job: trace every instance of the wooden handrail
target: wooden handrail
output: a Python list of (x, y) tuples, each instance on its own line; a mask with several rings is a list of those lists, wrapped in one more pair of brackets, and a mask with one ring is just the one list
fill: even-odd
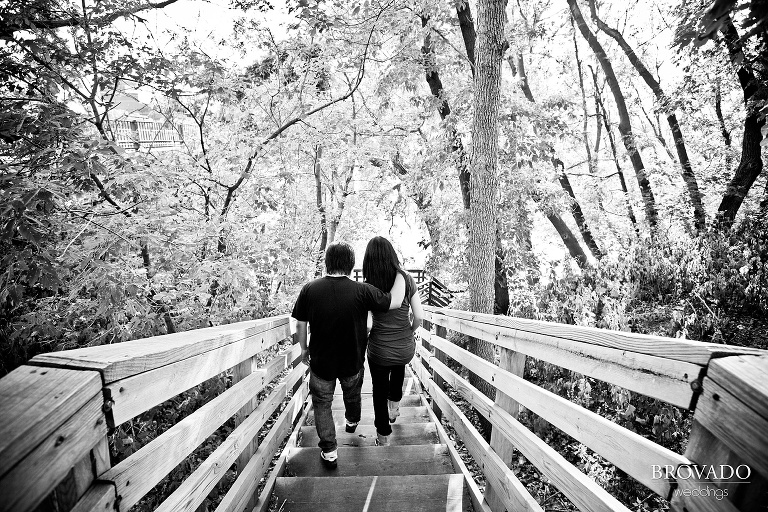
[[(417, 357), (411, 365), (432, 398), (436, 413), (449, 420), (474, 458), (480, 463), (489, 484), (477, 509), (492, 512), (508, 509), (541, 512), (541, 507), (509, 468), (514, 446), (583, 511), (627, 510), (624, 506), (516, 419), (520, 404), (586, 446), (671, 503), (675, 511), (747, 511), (752, 504), (762, 502), (768, 482), (768, 351), (498, 316), (425, 306), (429, 329), (419, 328)], [(238, 477), (216, 510), (267, 509), (275, 472), (258, 498), (255, 493), (277, 449), (302, 415), (308, 393), (306, 367), (298, 361), (300, 350), (295, 344), (278, 353), (273, 349), (290, 335), (289, 319), (286, 315), (117, 344), (40, 355), (0, 380), (0, 511), (31, 511), (54, 502), (61, 511), (128, 510), (224, 423), (234, 416), (236, 428), (208, 458), (161, 504), (159, 511), (195, 511), (231, 464), (238, 463)], [(524, 356), (530, 356), (692, 411), (693, 425), (685, 454), (678, 454), (587, 409), (523, 379)], [(232, 371), (232, 386), (115, 466), (110, 466), (106, 431), (225, 371)], [(699, 478), (680, 477), (679, 468), (701, 469), (721, 464), (742, 465), (750, 469), (752, 483), (711, 481), (706, 473)], [(498, 364), (484, 360), (449, 341), (448, 330), (485, 340), (503, 354)], [(490, 442), (486, 442), (442, 388), (445, 384), (457, 391), (494, 427)], [(448, 365), (448, 357), (497, 388), (495, 400), (488, 398)], [(715, 500), (700, 496), (702, 490), (729, 491), (731, 499)], [(260, 445), (253, 441), (271, 416), (279, 415)], [(270, 384), (275, 386), (258, 404), (254, 398)], [(425, 278), (422, 285), (435, 286), (435, 280)], [(660, 476), (651, 468), (669, 468)], [(277, 460), (278, 473), (286, 462)]]
[[(228, 467), (245, 454), (234, 488), (253, 494), (275, 451), (302, 411), (308, 392), (305, 365), (299, 363), (300, 350), (296, 344), (256, 368), (256, 358), (290, 336), (288, 315), (268, 318), (109, 345), (39, 355), (0, 381), (0, 511), (21, 512), (35, 510), (44, 499), (61, 510), (92, 511), (129, 509), (234, 414), (237, 428), (161, 506), (161, 510), (195, 510), (224, 474), (219, 468)], [(111, 469), (106, 431), (221, 373), (234, 368), (232, 386)], [(261, 447), (254, 451), (256, 435), (266, 422), (291, 395), (291, 402), (286, 406)], [(286, 370), (293, 368), (253, 410), (256, 395)]]
[[(489, 482), (485, 497), (494, 512), (511, 507), (528, 509), (528, 496), (506, 472), (511, 461), (491, 456), (489, 452), (510, 458), (504, 444), (513, 445), (583, 511), (627, 509), (516, 420), (518, 403), (585, 445), (670, 502), (676, 511), (745, 511), (764, 501), (768, 478), (768, 351), (550, 323), (425, 306), (428, 329), (417, 330), (418, 350), (412, 365), (432, 396), (436, 408), (450, 420), (474, 458), (480, 463)], [(685, 455), (677, 454), (599, 415), (523, 379), (521, 365), (504, 369), (448, 341), (446, 329), (484, 340), (511, 354), (522, 353), (694, 411), (694, 423)], [(441, 389), (446, 383), (461, 394), (494, 428), (490, 444), (480, 441), (470, 422)], [(710, 481), (706, 472), (722, 464), (749, 467), (752, 483)], [(447, 356), (496, 388), (497, 398), (494, 403), (447, 365)], [(681, 468), (704, 474), (703, 478), (688, 478)]]

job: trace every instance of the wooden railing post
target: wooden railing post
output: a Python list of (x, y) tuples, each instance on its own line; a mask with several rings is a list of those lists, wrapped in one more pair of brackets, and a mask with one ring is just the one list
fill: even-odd
[(768, 381), (768, 356), (743, 355), (714, 359), (710, 362), (698, 401), (685, 455), (694, 464), (692, 469), (678, 469), (673, 476), (678, 483), (669, 498), (672, 509), (679, 511), (757, 511), (768, 502)]
[[(234, 367), (232, 385), (236, 384), (251, 374), (257, 365), (257, 356), (253, 356)], [(243, 470), (251, 458), (258, 448), (258, 436), (255, 436), (247, 445), (237, 459), (237, 469), (239, 475)], [(253, 398), (242, 407), (235, 415), (235, 427), (239, 426), (254, 410), (256, 398)], [(255, 504), (256, 497), (252, 497), (248, 504), (248, 508), (252, 508)]]
[[(522, 378), (524, 371), (526, 358), (525, 354), (501, 347), (499, 367)], [(490, 446), (504, 462), (510, 468), (514, 452), (514, 445), (494, 427), (491, 434)], [(519, 403), (498, 389), (496, 391), (495, 404), (517, 419), (519, 415)], [(505, 508), (494, 487), (490, 484), (486, 487), (485, 499), (493, 512), (503, 512)]]

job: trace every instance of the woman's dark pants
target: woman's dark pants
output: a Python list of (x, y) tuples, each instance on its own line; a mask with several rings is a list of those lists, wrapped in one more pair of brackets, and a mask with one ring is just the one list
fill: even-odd
[(387, 400), (395, 401), (399, 402), (402, 398), (402, 390), (405, 372), (405, 365), (400, 365), (384, 366), (375, 364), (369, 360), (369, 366), (372, 382), (372, 386), (373, 402), (375, 417), (374, 423), (376, 427), (377, 433), (383, 436), (387, 436), (391, 434), (392, 430), (389, 420), (388, 405)]

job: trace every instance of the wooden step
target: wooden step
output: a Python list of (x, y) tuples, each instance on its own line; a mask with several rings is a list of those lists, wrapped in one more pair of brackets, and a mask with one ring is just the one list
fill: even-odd
[[(391, 445), (439, 444), (436, 427), (433, 423), (414, 423), (404, 424), (394, 423), (392, 427), (392, 434), (388, 437)], [(374, 446), (377, 437), (375, 427), (371, 425), (359, 425), (354, 433), (347, 433), (342, 429), (336, 429), (337, 443), (339, 447), (346, 446)], [(319, 440), (315, 426), (302, 426), (301, 431), (301, 447), (317, 447)]]
[[(400, 414), (395, 423), (421, 423), (430, 421), (430, 416), (426, 406), (418, 407), (400, 407)], [(370, 425), (374, 424), (374, 412), (372, 408), (364, 408), (361, 412), (360, 424), (365, 425)], [(333, 416), (337, 429), (343, 429), (345, 425), (345, 421), (344, 410), (333, 410)], [(309, 413), (307, 418), (306, 425), (314, 425), (314, 410)]]
[[(415, 377), (406, 375), (402, 387), (404, 395), (419, 394), (419, 389), (418, 381)], [(368, 394), (372, 393), (372, 382), (369, 373), (366, 372), (363, 383), (361, 392), (364, 394)], [(342, 396), (342, 391), (341, 386), (337, 383), (335, 389), (334, 395)]]
[(464, 478), (461, 474), (440, 475), (368, 476), (328, 478), (316, 477), (277, 477), (274, 493), (277, 505), (285, 512), (296, 512), (324, 510), (338, 512), (400, 512), (404, 511), (417, 512), (470, 512), (471, 505), (465, 490)]
[(324, 476), (328, 477), (421, 475), (450, 474), (455, 472), (446, 445), (434, 444), (434, 445), (346, 447), (338, 447), (338, 467), (333, 470), (326, 469), (320, 461), (320, 448), (292, 448), (287, 458), (287, 464), (284, 476)]
[[(412, 395), (404, 395), (400, 403), (401, 409), (404, 407), (414, 407), (423, 405), (419, 395), (414, 394)], [(362, 394), (362, 409), (373, 409), (372, 395), (370, 394)], [(333, 399), (332, 409), (337, 410), (344, 410), (343, 396), (339, 395), (335, 395)]]

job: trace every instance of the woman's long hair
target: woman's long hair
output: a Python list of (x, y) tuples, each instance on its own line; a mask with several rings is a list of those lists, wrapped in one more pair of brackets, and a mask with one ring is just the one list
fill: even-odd
[(385, 237), (377, 236), (370, 240), (367, 246), (363, 261), (362, 268), (363, 275), (365, 282), (374, 286), (385, 292), (389, 292), (393, 286), (398, 272), (402, 272), (397, 254), (391, 243)]

